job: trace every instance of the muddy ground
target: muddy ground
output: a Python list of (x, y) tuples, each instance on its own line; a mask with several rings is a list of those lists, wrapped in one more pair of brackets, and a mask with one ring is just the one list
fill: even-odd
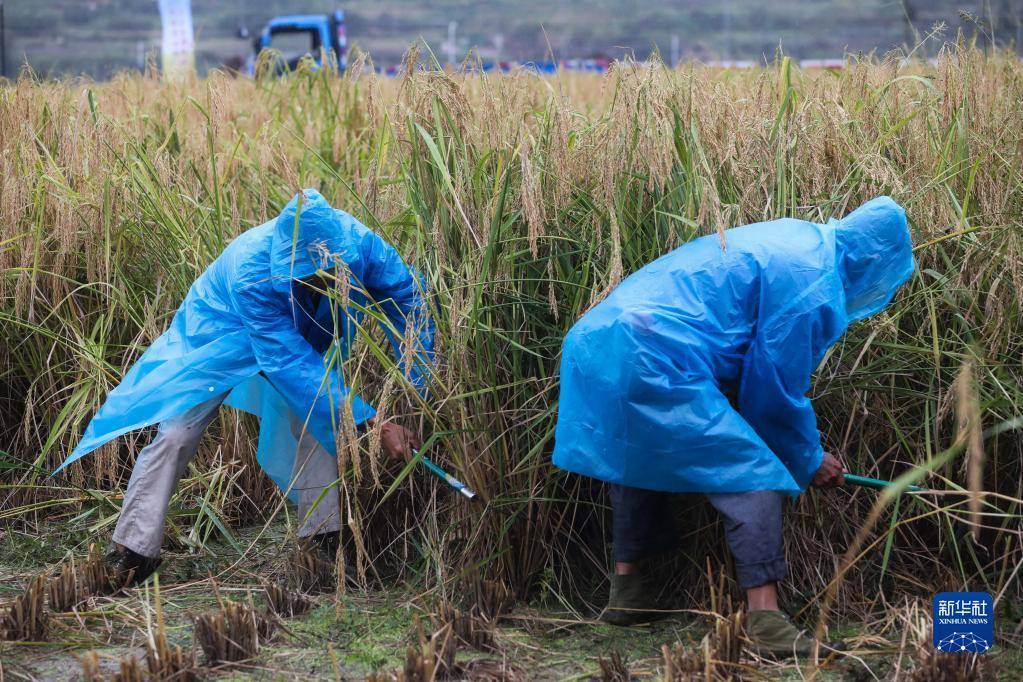
[[(373, 672), (401, 667), (409, 643), (417, 640), (416, 617), (427, 620), (437, 600), (398, 584), (382, 591), (313, 596), (314, 606), (308, 613), (282, 621), (272, 641), (251, 661), (230, 667), (204, 666), (203, 678), (226, 680), (241, 678), (359, 680)], [(678, 642), (697, 650), (710, 622), (696, 614), (686, 613), (650, 626), (618, 629), (540, 604), (518, 604), (499, 622), (492, 651), (459, 650), (457, 661), (470, 678), (491, 679), (503, 672), (517, 679), (579, 680), (601, 677), (600, 660), (618, 651), (634, 677), (656, 677), (663, 668), (661, 645)], [(144, 657), (146, 632), (155, 618), (154, 593), (150, 585), (116, 597), (91, 598), (72, 613), (52, 614), (47, 642), (0, 642), (0, 680), (82, 680), (81, 657), (88, 651), (98, 651), (104, 673), (112, 676), (126, 656)], [(261, 580), (281, 578), (289, 568), (283, 528), (258, 528), (239, 533), (237, 543), (250, 548), (242, 562), (235, 546), (210, 542), (203, 553), (168, 552), (161, 575), (159, 595), (171, 644), (194, 645), (193, 616), (215, 609), (218, 597), (266, 606)], [(0, 529), (0, 604), (19, 594), (30, 576), (58, 565), (70, 546), (84, 554), (85, 544), (63, 539), (59, 529), (40, 535)], [(822, 679), (868, 680), (890, 678), (909, 665), (895, 641), (888, 643), (847, 626), (831, 632), (862, 645), (826, 664)], [(803, 674), (795, 664), (763, 661), (745, 655), (740, 668), (748, 679), (803, 679)], [(990, 655), (998, 664), (997, 676), (1006, 679), (1023, 678), (1023, 655), (1003, 649)]]

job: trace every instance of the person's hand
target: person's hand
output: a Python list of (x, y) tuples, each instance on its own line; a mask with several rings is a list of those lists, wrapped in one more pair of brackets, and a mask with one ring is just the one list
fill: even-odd
[(413, 456), (412, 450), (422, 447), (422, 438), (417, 434), (404, 427), (392, 422), (385, 422), (380, 427), (380, 439), (381, 445), (388, 459), (392, 461), (409, 461)]
[(812, 479), (811, 484), (816, 487), (825, 488), (840, 486), (844, 483), (844, 467), (841, 461), (832, 454), (825, 452), (824, 457), (820, 466)]

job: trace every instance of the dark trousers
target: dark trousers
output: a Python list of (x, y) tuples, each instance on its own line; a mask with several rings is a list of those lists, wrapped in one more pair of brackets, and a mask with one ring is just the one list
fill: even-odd
[[(723, 516), (726, 540), (734, 560), (739, 584), (746, 589), (785, 579), (787, 574), (782, 535), (782, 510), (783, 494), (775, 491), (754, 491), (742, 493), (707, 494), (708, 501)], [(612, 484), (610, 488), (613, 517), (614, 558), (616, 562), (631, 563), (668, 550), (679, 543), (671, 501), (673, 494)]]

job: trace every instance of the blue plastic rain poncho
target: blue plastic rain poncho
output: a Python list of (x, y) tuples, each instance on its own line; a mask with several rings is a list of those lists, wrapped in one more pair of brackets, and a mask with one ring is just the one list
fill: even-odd
[(561, 364), (561, 393), (553, 459), (556, 466), (610, 482), (659, 491), (712, 493), (775, 490), (796, 493), (806, 488), (824, 457), (815, 415), (807, 395), (813, 373), (827, 350), (851, 323), (882, 310), (914, 268), (910, 236), (903, 209), (886, 196), (867, 203), (843, 219), (821, 225), (790, 218), (726, 230), (723, 243), (716, 234), (694, 240), (639, 270), (580, 319), (565, 338)]
[[(357, 425), (372, 417), (375, 410), (346, 387), (341, 365), (362, 316), (358, 308), (374, 307), (386, 316), (397, 332), (386, 331), (399, 358), (413, 360), (401, 365), (413, 383), (422, 390), (432, 355), (434, 327), (428, 313), (421, 276), (403, 262), (396, 250), (347, 213), (333, 209), (317, 191), (306, 189), (291, 200), (279, 217), (239, 235), (194, 283), (166, 331), (149, 348), (108, 396), (63, 467), (124, 433), (161, 422), (228, 391), (227, 404), (261, 416), (258, 462), (281, 487), (287, 489), (297, 443), (288, 424), (296, 416), (327, 450), (336, 456), (335, 436), (341, 411), (349, 402)], [(328, 269), (348, 274), (349, 309), (337, 310), (337, 301), (314, 293), (300, 281)], [(417, 346), (406, 354), (401, 347), (407, 337)]]

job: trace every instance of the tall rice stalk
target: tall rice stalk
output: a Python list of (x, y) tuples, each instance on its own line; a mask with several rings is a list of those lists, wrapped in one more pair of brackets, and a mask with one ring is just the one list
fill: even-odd
[[(0, 86), (0, 340), (0, 520), (28, 525), (75, 516), (99, 533), (111, 525), (118, 506), (110, 491), (125, 484), (131, 461), (149, 434), (126, 436), (70, 468), (61, 480), (45, 476), (69, 451), (102, 398), (167, 324), (191, 282), (234, 235), (275, 215), (297, 188), (312, 185), (394, 243), (425, 273), (434, 296), (441, 359), (430, 402), (420, 400), (399, 374), (370, 318), (346, 372), (388, 415), (437, 435), (428, 452), (478, 491), (485, 504), (472, 510), (417, 473), (396, 484), (375, 458), (380, 444), (371, 436), (340, 459), (348, 550), (357, 554), (356, 577), (367, 582), (399, 574), (449, 592), (466, 581), (504, 580), (521, 595), (541, 587), (556, 597), (589, 592), (608, 565), (601, 486), (555, 471), (548, 462), (557, 410), (557, 364), (561, 340), (574, 321), (629, 273), (689, 239), (737, 224), (789, 215), (824, 221), (884, 192), (908, 208), (920, 268), (887, 312), (849, 331), (820, 367), (813, 391), (826, 440), (857, 473), (890, 479), (946, 451), (957, 437), (954, 378), (970, 362), (976, 391), (975, 456), (952, 458), (927, 476), (925, 484), (957, 494), (902, 501), (879, 513), (877, 529), (847, 574), (837, 605), (869, 604), (896, 589), (913, 594), (968, 581), (1000, 594), (1019, 591), (1023, 443), (1019, 436), (1023, 350), (1018, 292), (1023, 289), (1023, 68), (1015, 59), (962, 46), (932, 64), (853, 58), (841, 72), (802, 72), (786, 58), (767, 68), (725, 71), (691, 65), (673, 71), (658, 63), (619, 65), (606, 76), (462, 75), (415, 72), (393, 81), (368, 74), (301, 71), (283, 79), (246, 80), (220, 75), (178, 85), (130, 74), (105, 83), (18, 81)], [(253, 425), (223, 413), (175, 500), (172, 540), (197, 545), (279, 500), (251, 457)], [(806, 495), (793, 505), (787, 526), (793, 590), (806, 601), (821, 593), (873, 504), (873, 493), (855, 490)], [(701, 596), (702, 551), (724, 554), (707, 509), (699, 507), (688, 543), (696, 556), (675, 566), (680, 584)], [(972, 518), (975, 543), (958, 530)]]

